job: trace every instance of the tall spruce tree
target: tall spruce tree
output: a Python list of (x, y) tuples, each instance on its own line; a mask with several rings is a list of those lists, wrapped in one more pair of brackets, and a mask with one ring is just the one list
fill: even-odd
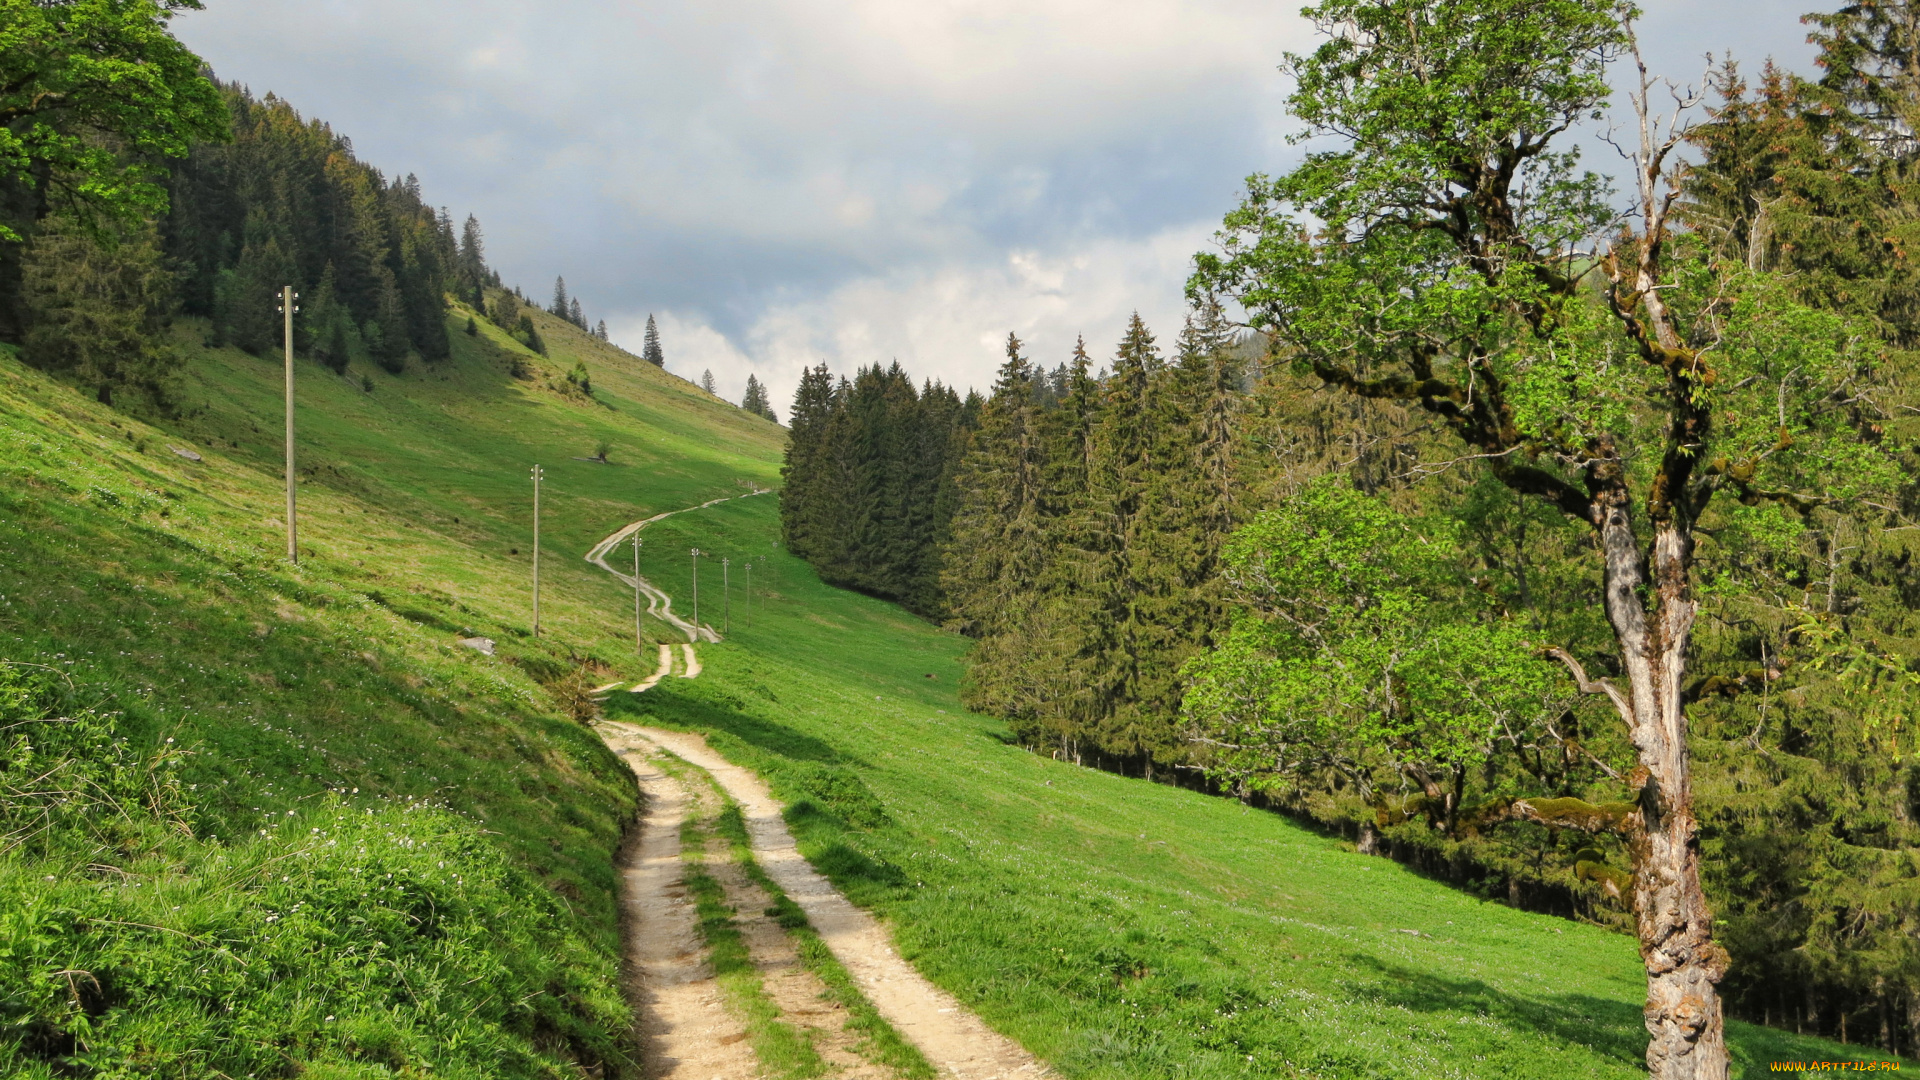
[(488, 273), (485, 261), (483, 231), (477, 218), (469, 213), (462, 226), (458, 255), (460, 282), (464, 287), (463, 291), (470, 297), (480, 297), (487, 282)]
[(789, 433), (782, 470), (781, 518), (783, 543), (790, 553), (810, 561), (823, 551), (827, 525), (822, 519), (828, 512), (823, 495), (827, 482), (827, 432), (834, 408), (833, 383), (825, 363), (804, 369), (789, 416)]
[(741, 405), (744, 410), (777, 423), (777, 418), (769, 403), (765, 389), (754, 374), (750, 372)]
[(374, 360), (389, 373), (398, 374), (404, 371), (409, 348), (407, 313), (399, 285), (389, 272), (382, 281), (373, 319), (365, 332)]
[(351, 326), (351, 317), (340, 302), (334, 269), (330, 261), (324, 270), (312, 300), (303, 306), (311, 329), (312, 353), (317, 360), (337, 373), (345, 373), (351, 360), (351, 348), (348, 332)]
[(563, 276), (558, 276), (555, 283), (552, 301), (549, 309), (550, 313), (564, 320), (571, 319), (570, 299)]
[(158, 404), (167, 401), (166, 383), (181, 359), (166, 341), (164, 333), (175, 308), (172, 285), (151, 225), (114, 225), (111, 241), (103, 241), (96, 230), (60, 214), (42, 220), (23, 265), (23, 300), (27, 319), (23, 353), (30, 364), (70, 377), (104, 404), (114, 404), (116, 393), (133, 389)]
[(982, 406), (955, 481), (957, 505), (941, 578), (951, 625), (978, 640), (964, 695), (970, 707), (1013, 718), (1032, 716), (1032, 707), (1010, 675), (1017, 675), (1018, 630), (1028, 623), (1048, 561), (1043, 520), (1045, 452), (1034, 393), (1035, 373), (1016, 335), (1008, 334), (1005, 362), (1001, 365), (991, 395)]
[(1045, 466), (1041, 509), (1042, 531), (1050, 560), (1040, 579), (1036, 604), (1021, 634), (1023, 649), (1001, 654), (1020, 668), (1006, 675), (1032, 703), (1031, 715), (1016, 722), (1016, 732), (1025, 742), (1055, 749), (1083, 762), (1087, 749), (1099, 750), (1096, 722), (1100, 705), (1094, 692), (1093, 667), (1106, 652), (1108, 623), (1099, 618), (1093, 597), (1090, 553), (1097, 549), (1093, 502), (1096, 462), (1095, 436), (1103, 406), (1103, 393), (1083, 338), (1077, 340), (1071, 360), (1048, 375), (1055, 406), (1042, 414)]
[(664, 367), (664, 354), (653, 314), (648, 313), (643, 340), (642, 359), (660, 367)]
[(1144, 681), (1153, 680), (1154, 651), (1166, 643), (1153, 609), (1170, 587), (1154, 557), (1150, 492), (1162, 463), (1157, 454), (1165, 437), (1164, 364), (1149, 330), (1136, 312), (1117, 348), (1094, 438), (1093, 480), (1089, 499), (1091, 555), (1089, 577), (1091, 640), (1095, 652), (1089, 672), (1098, 743), (1107, 751), (1132, 757), (1163, 751), (1173, 740), (1164, 714), (1156, 715)]

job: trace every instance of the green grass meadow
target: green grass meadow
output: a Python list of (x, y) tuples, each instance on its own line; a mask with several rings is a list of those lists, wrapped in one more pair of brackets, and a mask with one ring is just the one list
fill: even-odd
[[(371, 384), (300, 363), (301, 565), (282, 561), (279, 363), (204, 345), (194, 323), (178, 330), (189, 360), (175, 413), (137, 422), (0, 354), (0, 733), (8, 799), (0, 865), (0, 1073), (10, 1076), (521, 1076), (638, 1075), (618, 988), (614, 855), (636, 803), (627, 771), (568, 710), (584, 683), (650, 674), (655, 650), (633, 648), (631, 593), (580, 557), (600, 537), (638, 518), (778, 483), (780, 430), (539, 314), (553, 356), (540, 359), (456, 306), (452, 360)], [(1069, 1077), (1628, 1077), (1643, 1074), (1642, 976), (1631, 938), (1481, 900), (1239, 803), (1059, 764), (1010, 746), (1003, 725), (957, 705), (965, 642), (885, 603), (828, 587), (778, 547), (778, 503), (760, 495), (669, 518), (644, 530), (643, 570), (689, 611), (697, 545), (701, 620), (732, 633), (700, 651), (706, 674), (608, 702), (608, 714), (707, 732), (718, 750), (770, 777), (809, 859), (892, 924), (901, 950), (935, 980)], [(1836, 1045), (1735, 1023), (1736, 1075), (1761, 1075), (1770, 1060), (1854, 1058)], [(544, 466), (542, 635), (529, 635), (530, 468)], [(567, 393), (557, 373), (586, 362), (594, 396)], [(456, 645), (471, 634), (498, 641), (494, 658)], [(610, 464), (583, 459), (611, 442)]]

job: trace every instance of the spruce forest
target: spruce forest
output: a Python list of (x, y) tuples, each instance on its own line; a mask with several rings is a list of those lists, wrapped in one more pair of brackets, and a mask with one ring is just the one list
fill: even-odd
[[(1908, 253), (1920, 242), (1920, 149), (1911, 125), (1920, 103), (1909, 5), (1860, 4), (1809, 17), (1822, 77), (1721, 63), (1694, 118), (1667, 132), (1652, 113), (1666, 88), (1637, 67), (1631, 25), (1607, 4), (1411, 4), (1332, 0), (1312, 10), (1327, 44), (1289, 62), (1295, 116), (1343, 142), (1283, 177), (1256, 177), (1190, 280), (1188, 321), (1167, 341), (1136, 319), (1110, 351), (1034, 359), (1012, 335), (990, 394), (967, 396), (877, 365), (836, 380), (824, 364), (809, 371), (794, 402), (781, 515), (786, 543), (833, 582), (897, 601), (972, 638), (963, 696), (1035, 752), (1156, 782), (1190, 786), (1308, 820), (1484, 896), (1631, 931), (1649, 903), (1647, 758), (1618, 714), (1632, 679), (1608, 589), (1685, 570), (1691, 613), (1675, 707), (1685, 707), (1698, 877), (1713, 929), (1693, 947), (1731, 1016), (1906, 1052), (1920, 1043), (1915, 844), (1920, 841), (1920, 601), (1912, 568), (1920, 500), (1920, 281)], [(1623, 193), (1581, 168), (1564, 133), (1605, 101), (1610, 78), (1635, 98)], [(1685, 566), (1656, 552), (1609, 562), (1603, 549), (1684, 526)], [(1619, 534), (1593, 524), (1618, 491)]]

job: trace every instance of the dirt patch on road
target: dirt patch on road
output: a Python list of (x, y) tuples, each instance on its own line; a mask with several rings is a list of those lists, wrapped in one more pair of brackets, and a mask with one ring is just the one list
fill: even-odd
[(626, 989), (633, 1006), (648, 1080), (748, 1080), (759, 1073), (744, 1026), (727, 1011), (712, 972), (704, 960), (693, 908), (682, 881), (679, 832), (691, 801), (682, 785), (650, 761), (657, 748), (646, 740), (607, 731), (607, 741), (637, 775), (647, 808), (636, 832), (622, 851), (621, 866)]

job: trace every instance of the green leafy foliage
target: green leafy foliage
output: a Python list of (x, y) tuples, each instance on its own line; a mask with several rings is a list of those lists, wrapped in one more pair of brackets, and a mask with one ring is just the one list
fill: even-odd
[(8, 0), (0, 6), (0, 167), (0, 185), (7, 189), (4, 211), (0, 211), (0, 242), (20, 242), (50, 206), (66, 212), (84, 229), (99, 229), (107, 220), (132, 225), (165, 210), (168, 204), (159, 162), (185, 156), (195, 143), (218, 140), (226, 134), (226, 116), (216, 91), (202, 75), (203, 62), (170, 34), (169, 22), (176, 12), (201, 6), (194, 0), (84, 0), (61, 3)]
[[(1450, 833), (1470, 776), (1479, 779), (1495, 750), (1517, 753), (1546, 740), (1554, 722), (1569, 706), (1557, 672), (1530, 653), (1523, 628), (1495, 616), (1476, 592), (1458, 588), (1461, 553), (1448, 520), (1410, 521), (1332, 477), (1311, 485), (1236, 533), (1225, 553), (1227, 579), (1245, 612), (1221, 647), (1190, 664), (1186, 709), (1216, 752), (1208, 768), (1243, 788), (1288, 793), (1303, 780), (1315, 785), (1331, 773), (1364, 799), (1413, 784), (1435, 801)], [(1475, 784), (1477, 796), (1511, 794)]]

